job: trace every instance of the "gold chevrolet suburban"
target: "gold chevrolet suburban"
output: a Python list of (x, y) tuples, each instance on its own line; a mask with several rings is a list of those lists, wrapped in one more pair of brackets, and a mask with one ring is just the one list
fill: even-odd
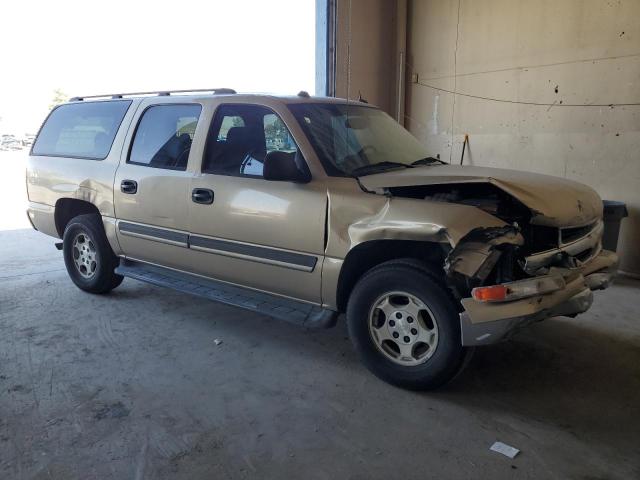
[(60, 238), (68, 275), (79, 288), (92, 293), (106, 293), (129, 277), (284, 319), (308, 327), (329, 327), (344, 312), (352, 341), (366, 366), (381, 379), (406, 388), (425, 389), (440, 386), (461, 370), (473, 347), (503, 340), (525, 325), (553, 316), (574, 316), (590, 308), (594, 290), (606, 288), (618, 264), (615, 253), (601, 249), (603, 202), (592, 188), (564, 179), (516, 171), (447, 164), (430, 156), (429, 151), (389, 116), (369, 104), (332, 98), (313, 98), (304, 92), (292, 97), (237, 94), (228, 88), (75, 98), (51, 111), (31, 149), (26, 176), (29, 201), (28, 215), (35, 230)]

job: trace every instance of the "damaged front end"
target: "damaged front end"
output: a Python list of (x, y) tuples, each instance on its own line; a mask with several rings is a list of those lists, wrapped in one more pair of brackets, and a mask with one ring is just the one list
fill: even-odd
[(617, 266), (617, 257), (615, 253), (602, 250), (600, 245), (601, 231), (599, 227), (584, 231), (585, 235), (565, 245), (560, 245), (542, 252), (531, 253), (537, 246), (526, 245), (525, 237), (513, 225), (501, 228), (475, 229), (460, 241), (446, 258), (445, 270), (456, 291), (461, 296), (460, 301), (464, 310), (460, 315), (462, 343), (466, 346), (473, 346), (494, 343), (508, 338), (517, 330), (532, 323), (554, 316), (575, 316), (589, 309), (593, 301), (592, 290), (603, 289), (608, 286)]
[(489, 344), (508, 338), (518, 329), (531, 323), (554, 316), (575, 316), (586, 311), (593, 302), (592, 290), (606, 288), (615, 272), (617, 260), (615, 253), (602, 250), (601, 243), (603, 226), (601, 218), (589, 218), (578, 225), (555, 225), (542, 213), (526, 206), (517, 199), (493, 185), (475, 183), (471, 184), (414, 186), (388, 189), (395, 196), (407, 196), (431, 201), (473, 206), (503, 221), (503, 226), (476, 227), (453, 243), (445, 258), (444, 269), (449, 286), (462, 305), (463, 310), (460, 315), (462, 343), (467, 346)]
[[(465, 291), (482, 284), (492, 275), (497, 282), (513, 280), (513, 261), (515, 257), (516, 248), (524, 244), (524, 239), (516, 226), (507, 225), (503, 227), (475, 228), (465, 236), (459, 242), (446, 257), (444, 268), (446, 274), (451, 278), (460, 282), (464, 282), (464, 287), (459, 290)], [(499, 268), (495, 267), (500, 263)]]

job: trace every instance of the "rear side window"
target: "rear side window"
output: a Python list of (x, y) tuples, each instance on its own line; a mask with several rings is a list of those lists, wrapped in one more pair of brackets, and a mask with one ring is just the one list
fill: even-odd
[(54, 109), (44, 123), (32, 148), (32, 155), (59, 156), (99, 160), (106, 158), (112, 146), (115, 136), (131, 103), (128, 99), (122, 101), (88, 102), (65, 104)]
[(186, 170), (188, 158), (193, 138), (201, 110), (201, 105), (170, 104), (152, 106), (145, 110), (136, 130), (132, 145), (128, 162), (152, 167), (179, 170)]

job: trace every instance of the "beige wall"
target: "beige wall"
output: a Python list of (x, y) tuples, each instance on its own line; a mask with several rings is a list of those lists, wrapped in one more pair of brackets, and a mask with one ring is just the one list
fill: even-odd
[[(406, 19), (406, 77), (405, 126), (445, 161), (459, 162), (465, 132), (469, 134), (470, 146), (465, 155), (465, 163), (527, 170), (570, 178), (593, 186), (603, 198), (626, 201), (631, 217), (624, 220), (619, 248), (622, 270), (640, 275), (640, 106), (607, 106), (611, 104), (640, 103), (640, 0), (337, 0), (336, 96), (357, 99), (360, 92), (364, 98), (395, 116), (397, 112), (399, 53), (405, 48), (400, 40), (405, 40), (403, 6), (408, 3)], [(465, 95), (501, 100), (506, 102), (469, 97)], [(600, 107), (569, 105), (604, 104)]]
[[(406, 126), (436, 154), (455, 163), (459, 162), (464, 134), (470, 135), (470, 148), (465, 155), (465, 163), (533, 171), (574, 179), (592, 186), (605, 198), (627, 201), (631, 218), (624, 220), (620, 245), (622, 271), (640, 274), (640, 106), (589, 107), (564, 105), (640, 103), (640, 0), (410, 0), (408, 9)], [(468, 97), (461, 94), (513, 101), (509, 103)], [(359, 67), (363, 75), (375, 75), (378, 70)], [(361, 49), (373, 52), (376, 45), (362, 44)], [(528, 105), (522, 102), (556, 104), (552, 106)], [(381, 14), (367, 13), (379, 20)], [(459, 92), (455, 96), (442, 90)]]
[(397, 5), (395, 0), (339, 0), (337, 4), (336, 29), (336, 96), (342, 98), (358, 99), (359, 95), (371, 103), (379, 106), (392, 115), (396, 108), (396, 98), (398, 63), (396, 52)]

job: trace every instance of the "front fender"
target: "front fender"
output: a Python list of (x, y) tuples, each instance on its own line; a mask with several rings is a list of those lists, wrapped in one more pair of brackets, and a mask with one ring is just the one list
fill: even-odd
[(344, 259), (349, 251), (361, 243), (376, 240), (407, 240), (446, 243), (453, 249), (465, 237), (473, 231), (485, 229), (513, 228), (505, 222), (473, 206), (416, 199), (411, 199), (361, 193), (333, 195), (329, 192), (327, 256)]
[[(494, 246), (503, 243), (521, 244), (523, 240), (516, 228), (493, 216), (473, 206), (371, 194), (352, 189), (346, 181), (328, 191), (327, 228), (327, 242), (322, 275), (322, 293), (323, 303), (330, 308), (338, 308), (337, 287), (344, 262), (348, 254), (359, 246), (371, 242), (394, 240), (439, 243), (450, 253), (441, 266), (446, 273), (446, 266), (451, 265), (450, 274), (460, 268), (467, 272), (475, 272), (481, 268)], [(406, 256), (407, 251), (390, 252), (389, 258)], [(388, 245), (398, 245), (394, 241)], [(455, 256), (451, 258), (451, 252), (455, 252)], [(471, 247), (465, 250), (464, 245)]]

